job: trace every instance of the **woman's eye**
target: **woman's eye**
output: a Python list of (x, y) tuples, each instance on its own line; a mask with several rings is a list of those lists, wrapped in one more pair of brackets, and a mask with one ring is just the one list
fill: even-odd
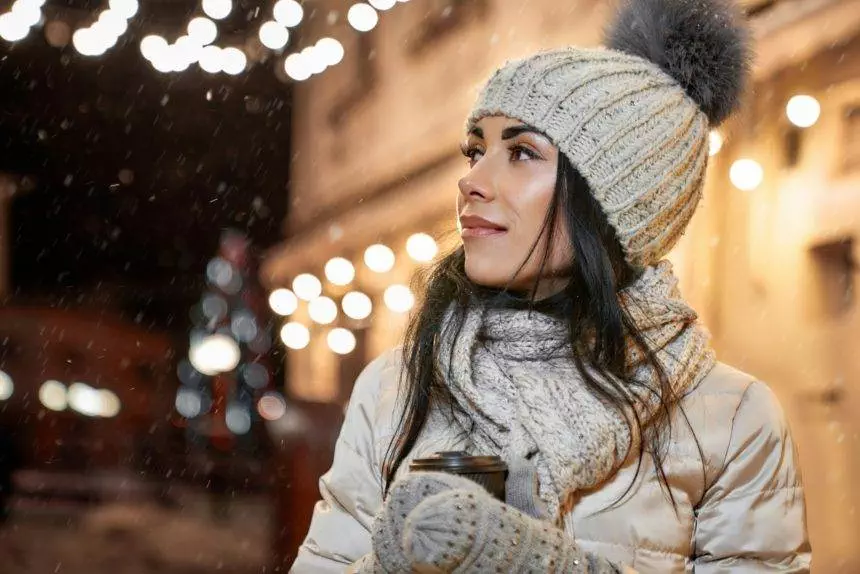
[(538, 155), (534, 152), (524, 147), (520, 146), (515, 146), (510, 148), (511, 156), (511, 160), (516, 161), (524, 161), (532, 159), (537, 159)]
[(462, 146), (461, 150), (463, 154), (469, 161), (473, 165), (483, 156), (483, 152), (477, 147)]

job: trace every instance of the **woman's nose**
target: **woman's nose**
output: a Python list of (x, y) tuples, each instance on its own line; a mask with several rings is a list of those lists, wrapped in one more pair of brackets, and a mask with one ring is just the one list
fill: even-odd
[(490, 201), (494, 195), (492, 188), (486, 178), (482, 177), (477, 165), (458, 181), (461, 198), (464, 202), (475, 201)]

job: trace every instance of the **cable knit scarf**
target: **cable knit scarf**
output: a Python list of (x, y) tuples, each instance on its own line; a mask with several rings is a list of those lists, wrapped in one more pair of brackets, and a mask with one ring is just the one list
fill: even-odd
[[(460, 425), (469, 433), (476, 453), (499, 455), (506, 459), (531, 455), (538, 469), (541, 497), (559, 522), (575, 493), (598, 485), (616, 470), (639, 438), (631, 435), (623, 413), (590, 393), (574, 364), (564, 322), (532, 310), (469, 308), (458, 336), (443, 336), (439, 365), (458, 407), (454, 412)], [(665, 261), (646, 269), (639, 279), (619, 294), (621, 305), (628, 311), (661, 364), (677, 397), (708, 374), (715, 361), (706, 330), (696, 323), (697, 315), (680, 296), (670, 263)], [(643, 361), (643, 354), (628, 340), (627, 358), (635, 379), (654, 391), (661, 388), (654, 368)], [(629, 391), (644, 426), (655, 416), (660, 404), (653, 393), (642, 388)], [(450, 326), (452, 310), (445, 323)]]

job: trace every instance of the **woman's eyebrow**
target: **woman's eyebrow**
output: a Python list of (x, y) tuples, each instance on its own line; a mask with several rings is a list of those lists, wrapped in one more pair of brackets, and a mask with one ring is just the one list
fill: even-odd
[(519, 125), (506, 128), (501, 132), (501, 138), (505, 140), (514, 138), (524, 133), (530, 133), (541, 137), (542, 138), (546, 138), (546, 136), (531, 126), (525, 125)]
[(483, 131), (480, 127), (476, 126), (474, 126), (469, 130), (468, 135), (472, 136), (472, 135), (481, 139), (483, 139), (484, 136)]

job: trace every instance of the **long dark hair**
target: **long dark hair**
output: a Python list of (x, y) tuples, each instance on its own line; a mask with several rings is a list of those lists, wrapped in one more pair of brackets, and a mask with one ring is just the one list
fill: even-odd
[[(620, 242), (584, 179), (563, 154), (559, 154), (555, 189), (542, 230), (526, 260), (530, 259), (542, 238), (546, 237), (537, 281), (525, 299), (531, 308), (557, 316), (567, 324), (574, 363), (590, 391), (624, 413), (632, 435), (643, 438), (637, 441), (639, 451), (638, 474), (645, 449), (654, 457), (660, 483), (675, 506), (664, 472), (665, 439), (671, 431), (669, 422), (671, 409), (678, 401), (660, 362), (646, 343), (642, 333), (619, 302), (618, 292), (636, 279), (641, 272), (627, 263)], [(454, 324), (446, 324), (444, 336), (459, 331), (467, 307), (475, 297), (500, 301), (511, 296), (504, 290), (493, 290), (474, 285), (466, 275), (464, 250), (461, 246), (438, 262), (427, 274), (424, 296), (418, 309), (409, 322), (404, 339), (399, 401), (402, 407), (396, 431), (387, 451), (383, 468), (384, 490), (386, 496), (396, 473), (415, 444), (433, 407), (456, 407), (437, 365), (444, 316), (451, 305), (455, 305)], [(548, 300), (534, 301), (549, 258), (554, 238), (560, 237), (559, 220), (568, 232), (571, 256), (565, 289)], [(632, 378), (626, 358), (626, 337), (631, 338), (658, 374), (659, 388), (650, 388)], [(630, 390), (634, 387), (640, 392), (653, 393), (659, 401), (658, 411), (646, 431), (634, 408)], [(586, 369), (586, 364), (596, 371), (597, 377)]]

